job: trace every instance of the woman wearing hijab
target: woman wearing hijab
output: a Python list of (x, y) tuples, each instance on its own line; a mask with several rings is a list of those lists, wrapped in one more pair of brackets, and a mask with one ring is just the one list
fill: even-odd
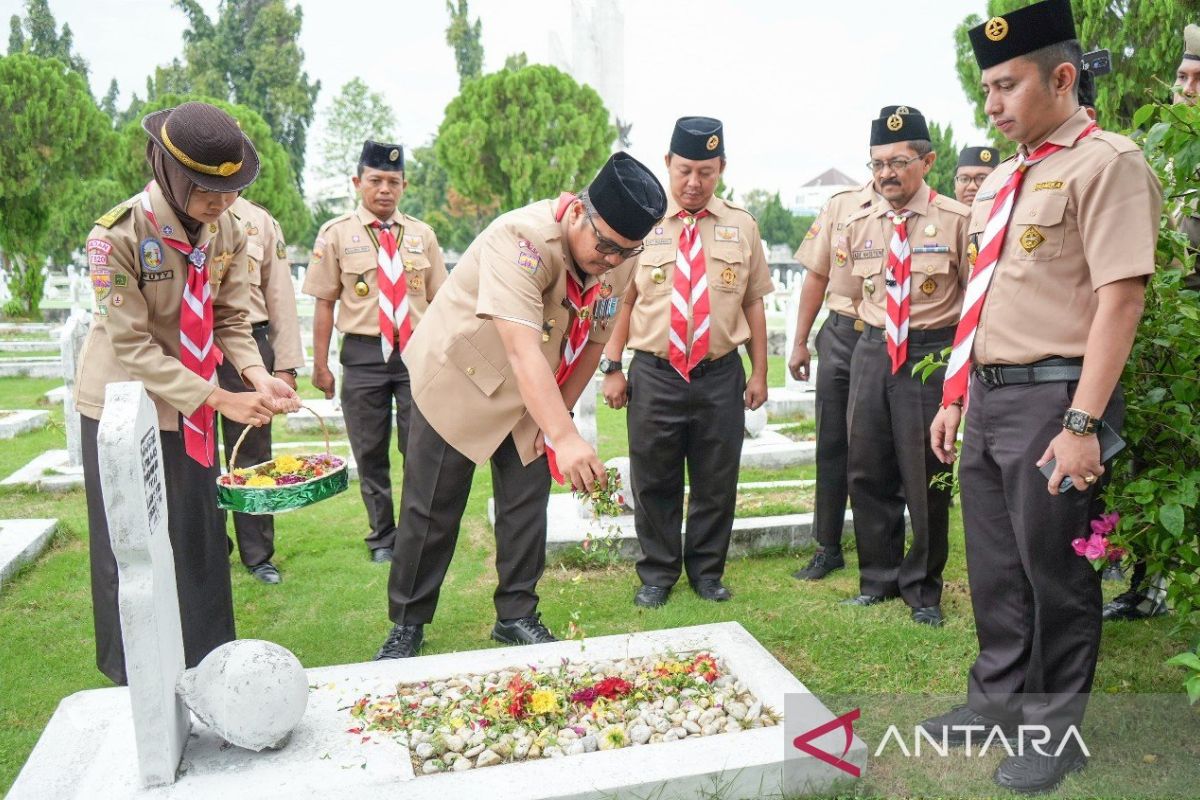
[[(96, 299), (93, 324), (81, 354), (75, 401), (80, 414), (89, 527), (92, 592), (98, 668), (118, 685), (127, 683), (117, 599), (118, 574), (110, 542), (98, 468), (97, 433), (108, 381), (142, 381), (157, 410), (163, 459), (169, 536), (173, 551), (186, 663), (191, 668), (216, 647), (235, 638), (225, 519), (216, 504), (215, 481), (219, 473), (214, 444), (216, 412), (248, 425), (263, 425), (275, 414), (299, 409), (295, 391), (265, 370), (246, 318), (248, 290), (244, 231), (227, 209), (259, 173), (256, 149), (230, 116), (209, 104), (189, 103), (145, 116), (142, 124), (148, 135), (147, 156), (155, 177), (142, 192), (99, 218), (85, 245)], [(254, 391), (234, 394), (218, 387), (214, 377), (219, 360), (228, 359)]]

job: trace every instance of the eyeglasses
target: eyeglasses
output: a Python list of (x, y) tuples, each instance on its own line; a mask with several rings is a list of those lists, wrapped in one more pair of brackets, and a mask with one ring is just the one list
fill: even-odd
[(866, 166), (870, 169), (872, 173), (880, 173), (886, 165), (895, 172), (900, 172), (909, 166), (914, 162), (922, 160), (920, 156), (907, 159), (897, 158), (884, 162), (885, 161), (874, 160), (867, 162)]
[(585, 205), (584, 210), (585, 217), (591, 226), (597, 241), (595, 250), (603, 255), (620, 255), (624, 260), (644, 252), (644, 244), (630, 248), (624, 247), (602, 235), (594, 222), (591, 213)]
[(960, 174), (955, 176), (954, 180), (957, 185), (966, 187), (968, 184), (972, 184), (977, 188), (982, 186), (989, 174), (973, 175)]

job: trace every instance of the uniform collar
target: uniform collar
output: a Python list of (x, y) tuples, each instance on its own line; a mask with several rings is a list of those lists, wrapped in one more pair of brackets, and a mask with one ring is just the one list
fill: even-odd
[[(1081, 133), (1093, 123), (1084, 108), (1080, 107), (1058, 128), (1047, 138), (1047, 142), (1064, 147), (1074, 147)], [(1018, 149), (1028, 157), (1029, 149), (1024, 145), (1020, 145)]]
[(860, 208), (866, 207), (877, 201), (881, 196), (876, 192), (872, 181), (868, 181), (854, 193), (854, 198), (855, 204)]
[[(365, 227), (370, 227), (377, 221), (377, 217), (360, 203), (355, 210), (355, 216)], [(386, 222), (389, 225), (402, 225), (402, 216), (397, 208)]]
[[(719, 217), (727, 208), (714, 191), (705, 207), (709, 214), (715, 217)], [(666, 215), (667, 219), (676, 217), (680, 212), (684, 210), (672, 194), (669, 200)]]
[[(162, 189), (156, 180), (150, 182), (148, 189), (151, 207), (157, 223), (159, 235), (191, 245), (187, 233), (167, 199)], [(202, 223), (195, 247), (204, 247), (214, 236), (213, 225)]]
[[(911, 199), (903, 208), (911, 212), (916, 216), (922, 216), (928, 213), (932, 194), (929, 186), (923, 180), (921, 185)], [(894, 210), (889, 201), (879, 196), (872, 210), (872, 215), (876, 217), (882, 217), (889, 211)]]

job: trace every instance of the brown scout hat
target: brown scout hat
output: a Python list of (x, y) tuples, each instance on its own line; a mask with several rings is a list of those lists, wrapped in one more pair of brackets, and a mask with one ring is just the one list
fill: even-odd
[(257, 178), (260, 166), (259, 157), (252, 143), (232, 117), (217, 107), (202, 102), (188, 102), (174, 108), (164, 109), (147, 115), (142, 121), (142, 127), (159, 148), (185, 171), (192, 182), (204, 189), (216, 192), (234, 192), (243, 190)]

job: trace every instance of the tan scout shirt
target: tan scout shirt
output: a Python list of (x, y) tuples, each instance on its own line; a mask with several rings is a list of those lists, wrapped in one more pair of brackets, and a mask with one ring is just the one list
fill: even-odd
[(246, 244), (248, 281), (250, 287), (248, 319), (251, 324), (270, 321), (269, 340), (274, 353), (276, 370), (299, 369), (305, 362), (298, 319), (293, 281), (282, 232), (277, 222), (265, 208), (240, 197), (230, 209), (243, 225), (247, 238)]
[[(328, 221), (318, 232), (302, 291), (316, 298), (337, 301), (336, 328), (343, 333), (374, 335), (379, 333), (377, 271), (378, 247), (373, 214), (360, 205), (356, 210)], [(416, 329), (440, 286), (446, 281), (447, 273), (441, 251), (432, 228), (413, 217), (395, 211), (388, 221), (403, 260), (408, 288), (409, 316)], [(359, 296), (354, 287), (360, 278), (369, 289), (365, 296)]]
[[(744, 307), (774, 291), (756, 221), (747, 211), (714, 195), (706, 206), (709, 215), (699, 220), (698, 225), (705, 262), (710, 304), (710, 337), (708, 360), (716, 359), (734, 350), (751, 338)], [(634, 278), (637, 291), (636, 299), (626, 299), (632, 306), (627, 347), (668, 358), (671, 305), (675, 263), (683, 221), (677, 216), (682, 209), (672, 197), (666, 214), (645, 240), (645, 250), (640, 256)]]
[(847, 190), (833, 195), (813, 223), (795, 254), (796, 260), (813, 273), (828, 278), (826, 305), (830, 311), (856, 318), (862, 295), (862, 278), (854, 275), (849, 265), (849, 241), (846, 229), (847, 219), (851, 214), (872, 204), (878, 196), (870, 182), (856, 190)]
[[(911, 250), (910, 329), (937, 329), (955, 326), (959, 319), (963, 293), (969, 273), (967, 254), (967, 232), (970, 209), (953, 198), (931, 194), (930, 188), (924, 183), (905, 208), (914, 213), (907, 219), (907, 235)], [(893, 208), (887, 200), (879, 198), (870, 206), (852, 213), (848, 219), (849, 257), (848, 264), (853, 274), (862, 281), (862, 299), (859, 307), (860, 317), (868, 325), (883, 329), (886, 325), (887, 279), (887, 256), (895, 224), (885, 215)]]
[[(974, 342), (973, 358), (976, 365), (1025, 364), (1051, 357), (1079, 357), (1085, 354), (1087, 338), (1098, 305), (1095, 290), (1114, 281), (1153, 274), (1162, 200), (1161, 188), (1137, 146), (1125, 136), (1102, 131), (1074, 142), (1091, 121), (1083, 110), (1079, 110), (1048, 138), (1066, 147), (1030, 168), (1020, 188), (991, 286), (988, 291)], [(1015, 170), (1015, 159), (1008, 159), (989, 175), (973, 204), (970, 231), (975, 244), (984, 230), (996, 193)]]
[[(149, 188), (152, 209), (163, 233), (148, 219), (137, 196), (102, 216), (89, 235), (86, 246), (95, 298), (93, 323), (80, 355), (75, 400), (80, 413), (94, 419), (101, 418), (107, 382), (137, 380), (143, 382), (157, 408), (160, 430), (179, 430), (179, 414), (190, 415), (205, 401), (216, 385), (199, 377), (180, 362), (180, 309), (188, 265), (184, 256), (161, 240), (164, 233), (185, 241), (186, 233), (155, 182)], [(245, 232), (228, 210), (217, 223), (203, 227), (198, 244), (206, 243), (213, 308), (215, 344), (240, 372), (252, 366), (263, 366), (247, 320), (248, 291)]]
[[(564, 344), (564, 334), (573, 318), (567, 304), (567, 271), (575, 269), (569, 255), (564, 222), (555, 220), (556, 201), (544, 200), (499, 216), (466, 250), (402, 354), (409, 372), (414, 402), (433, 427), (450, 445), (479, 465), (488, 460), (510, 432), (525, 465), (537, 458), (533, 445), (538, 431), (521, 398), (517, 381), (493, 319), (498, 316), (543, 330), (542, 352), (552, 372), (558, 369)], [(632, 258), (599, 278), (587, 276), (584, 292), (598, 281), (609, 287), (594, 304), (591, 341), (605, 343), (611, 334), (611, 323), (635, 263)]]

